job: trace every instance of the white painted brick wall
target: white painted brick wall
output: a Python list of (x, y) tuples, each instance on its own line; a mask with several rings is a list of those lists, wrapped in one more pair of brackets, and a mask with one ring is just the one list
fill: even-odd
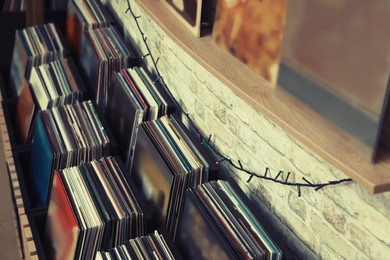
[[(225, 154), (230, 156), (235, 160), (240, 159), (245, 167), (257, 172), (263, 172), (266, 166), (271, 167), (273, 176), (282, 168), (295, 174), (289, 179), (299, 181), (302, 175), (314, 182), (318, 182), (348, 177), (340, 171), (316, 155), (274, 123), (248, 105), (217, 79), (196, 62), (162, 31), (156, 23), (149, 17), (131, 0), (135, 14), (143, 16), (139, 21), (151, 46), (153, 55), (160, 57), (159, 68), (170, 90), (206, 135), (212, 134), (212, 141)], [(284, 235), (284, 243), (302, 259), (322, 258), (327, 259), (390, 259), (390, 193), (375, 195), (370, 194), (356, 184), (351, 184), (325, 188), (315, 193), (307, 189), (302, 189), (302, 196), (299, 200), (295, 189), (264, 181), (254, 179), (249, 185), (245, 182), (249, 176), (232, 170), (231, 174), (252, 200), (259, 202), (259, 206), (269, 210), (268, 217), (278, 224), (275, 231)], [(127, 8), (126, 1), (110, 0), (128, 33), (142, 53), (146, 53), (132, 17), (124, 12)]]

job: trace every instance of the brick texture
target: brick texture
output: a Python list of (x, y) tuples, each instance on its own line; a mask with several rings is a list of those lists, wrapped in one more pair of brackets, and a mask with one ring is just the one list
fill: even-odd
[[(189, 113), (205, 135), (212, 135), (212, 141), (218, 149), (235, 161), (240, 159), (246, 167), (255, 172), (263, 173), (266, 165), (271, 168), (274, 177), (280, 169), (292, 172), (290, 180), (301, 181), (302, 176), (314, 182), (324, 182), (347, 176), (312, 152), (277, 125), (247, 104), (182, 50), (170, 37), (166, 35), (150, 17), (131, 0), (135, 14), (142, 16), (140, 23), (151, 44), (152, 53), (161, 57), (158, 66), (170, 90), (185, 110)], [(299, 259), (388, 259), (390, 255), (390, 194), (377, 195), (368, 194), (354, 183), (325, 188), (315, 193), (308, 189), (302, 188), (302, 196), (299, 200), (295, 189), (256, 179), (247, 185), (248, 175), (232, 169), (228, 174), (243, 186), (249, 198), (269, 213), (266, 214), (276, 233), (282, 235), (281, 242), (287, 245), (287, 249)], [(125, 27), (128, 36), (143, 53), (145, 51), (132, 17), (124, 12), (127, 8), (127, 2), (113, 0), (111, 3)]]

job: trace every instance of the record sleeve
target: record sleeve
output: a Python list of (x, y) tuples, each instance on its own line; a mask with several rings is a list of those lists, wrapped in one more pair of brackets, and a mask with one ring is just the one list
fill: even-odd
[(36, 109), (35, 108), (35, 104), (28, 84), (25, 80), (22, 89), (17, 102), (16, 113), (17, 123), (19, 127), (19, 139), (23, 144), (29, 142), (31, 138), (30, 135), (31, 135), (34, 123), (33, 122)]
[(138, 132), (138, 128), (142, 120), (143, 115), (143, 111), (129, 91), (131, 91), (120, 80), (118, 74), (114, 73), (111, 83), (111, 89), (108, 100), (105, 116), (108, 124), (118, 144), (119, 153), (121, 158), (125, 164), (125, 172), (130, 173), (131, 170), (134, 153), (136, 137)]
[(46, 205), (47, 199), (48, 201), (49, 183), (51, 182), (51, 178), (53, 159), (53, 152), (46, 130), (45, 126), (40, 115), (39, 115), (36, 120), (33, 143), (32, 144), (32, 153), (31, 157), (29, 182), (30, 182), (32, 190), (35, 195), (32, 199), (34, 202), (40, 205)]
[(45, 235), (44, 240), (47, 247), (46, 253), (49, 258), (56, 259), (73, 259), (75, 256), (75, 250), (81, 228), (79, 226), (63, 184), (57, 171), (54, 173), (52, 189), (45, 227)]
[[(155, 209), (151, 217), (156, 220), (156, 226), (163, 226), (167, 215), (171, 192), (171, 188), (173, 185), (174, 176), (170, 169), (165, 162), (145, 132), (144, 127), (140, 127), (137, 139), (137, 147), (135, 151), (133, 166), (131, 176), (135, 183), (140, 189), (147, 203), (149, 203), (153, 205)], [(172, 196), (177, 196), (177, 194), (173, 194)]]
[(192, 191), (186, 191), (186, 197), (180, 227), (178, 234), (178, 248), (182, 253), (184, 259), (231, 259), (232, 254), (223, 239), (219, 236), (217, 231), (199, 205)]

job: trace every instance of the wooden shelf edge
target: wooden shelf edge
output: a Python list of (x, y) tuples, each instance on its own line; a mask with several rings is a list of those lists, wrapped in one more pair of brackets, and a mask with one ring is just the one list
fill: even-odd
[[(17, 175), (14, 161), (12, 152), (12, 148), (10, 143), (8, 130), (4, 115), (3, 107), (0, 104), (0, 141), (3, 142), (3, 146), (5, 158), (4, 158), (9, 167), (9, 177), (11, 181), (11, 185), (10, 190), (14, 193), (16, 206), (15, 204), (16, 212), (19, 221), (14, 220), (19, 223), (19, 228), (21, 237), (20, 238), (18, 230), (15, 230), (18, 240), (18, 246), (20, 259), (36, 259), (36, 248), (31, 231), (31, 229), (29, 233), (25, 233), (27, 228), (29, 231), (29, 222), (25, 212), (24, 204), (20, 189), (19, 180)], [(0, 103), (3, 99), (1, 92), (0, 94)]]
[[(313, 112), (298, 100), (279, 88), (271, 88), (269, 83), (257, 75), (233, 57), (212, 43), (210, 35), (199, 38), (194, 37), (187, 29), (174, 18), (161, 1), (157, 0), (136, 0), (137, 4), (151, 17), (162, 30), (196, 61), (231, 89), (238, 96), (258, 111), (281, 127), (288, 133), (308, 147), (312, 151), (339, 169), (371, 193), (378, 193), (390, 191), (390, 154), (390, 150), (381, 147), (383, 156), (374, 164), (366, 161), (348, 147), (357, 147), (356, 149), (366, 149), (344, 133), (335, 128), (328, 122)], [(328, 138), (336, 133), (337, 138)]]

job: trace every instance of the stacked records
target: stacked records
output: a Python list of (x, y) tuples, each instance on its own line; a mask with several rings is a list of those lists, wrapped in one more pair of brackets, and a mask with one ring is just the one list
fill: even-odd
[(113, 248), (132, 238), (144, 235), (144, 216), (132, 189), (126, 181), (117, 160), (113, 157), (106, 157), (59, 171), (55, 171), (49, 205), (45, 229), (45, 245), (47, 245), (47, 256), (52, 259), (94, 259), (97, 251)]
[(83, 92), (85, 92), (84, 85), (71, 59), (65, 59), (59, 59), (49, 63), (40, 65), (32, 68), (31, 75), (29, 81), (34, 95), (40, 110), (48, 109), (57, 106), (68, 104), (73, 104), (77, 100), (82, 101), (83, 96)]
[(70, 44), (71, 49), (78, 55), (80, 51), (80, 45), (82, 38), (84, 32), (89, 29), (94, 29), (102, 27), (107, 27), (114, 21), (103, 5), (99, 0), (69, 0), (68, 4), (67, 15), (67, 38)]
[(32, 184), (33, 194), (35, 194), (35, 203), (39, 205), (46, 205), (51, 177), (54, 170), (62, 169), (80, 164), (82, 162), (89, 161), (110, 155), (111, 142), (93, 106), (91, 101), (85, 101), (81, 103), (76, 101), (74, 105), (65, 105), (42, 111), (37, 115), (33, 138), (29, 177)]
[(19, 134), (20, 143), (31, 143), (31, 135), (36, 111), (43, 110), (57, 106), (74, 103), (77, 100), (82, 101), (86, 91), (83, 83), (72, 60), (69, 58), (64, 58), (34, 67), (32, 69), (29, 81), (30, 85), (26, 84), (23, 84), (17, 103), (16, 115)]
[(130, 59), (133, 55), (126, 46), (114, 27), (108, 27), (92, 30), (85, 31), (85, 36), (81, 47), (80, 60), (81, 67), (85, 76), (89, 81), (89, 86), (92, 94), (94, 95), (96, 103), (100, 112), (103, 113), (106, 106), (109, 94), (110, 79), (113, 71), (119, 71), (120, 69), (129, 67)]
[(95, 259), (98, 260), (119, 260), (142, 259), (156, 259), (160, 260), (169, 259), (181, 259), (181, 257), (174, 249), (171, 245), (173, 243), (168, 243), (169, 239), (160, 234), (158, 231), (153, 232), (155, 233), (144, 236), (135, 238), (128, 241), (117, 247), (113, 248), (106, 252), (102, 251), (98, 252)]
[(20, 94), (24, 80), (29, 78), (33, 66), (36, 66), (53, 61), (60, 58), (64, 58), (65, 54), (66, 54), (62, 38), (54, 24), (50, 23), (48, 24), (35, 26), (16, 31), (14, 47), (11, 68), (11, 77), (17, 96)]
[(154, 215), (157, 225), (164, 225), (174, 241), (176, 234), (182, 206), (184, 200), (185, 190), (189, 187), (194, 187), (208, 180), (208, 166), (202, 156), (197, 149), (174, 120), (166, 116), (164, 116), (156, 120), (149, 122), (142, 123), (138, 134), (131, 177), (140, 188), (146, 200), (154, 206)]
[(132, 159), (135, 147), (135, 143), (139, 124), (144, 121), (150, 121), (167, 114), (169, 106), (172, 102), (165, 92), (160, 92), (156, 87), (142, 68), (135, 67), (132, 69), (123, 69), (119, 72), (113, 74), (110, 89), (105, 115), (108, 124), (111, 128), (112, 132), (118, 143), (119, 154), (126, 165), (126, 172), (130, 172)]
[(180, 229), (178, 236), (178, 246), (185, 258), (192, 259), (213, 259), (217, 257), (223, 259), (282, 259), (282, 253), (278, 247), (271, 239), (241, 198), (235, 191), (229, 183), (225, 181), (213, 181), (201, 185), (193, 189), (187, 191)]

